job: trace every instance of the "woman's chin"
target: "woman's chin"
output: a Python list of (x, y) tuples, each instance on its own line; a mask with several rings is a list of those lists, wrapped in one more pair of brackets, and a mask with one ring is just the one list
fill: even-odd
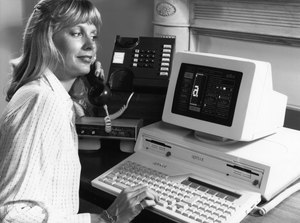
[(90, 67), (84, 68), (83, 67), (79, 70), (78, 71), (79, 76), (85, 75), (89, 73), (90, 71)]

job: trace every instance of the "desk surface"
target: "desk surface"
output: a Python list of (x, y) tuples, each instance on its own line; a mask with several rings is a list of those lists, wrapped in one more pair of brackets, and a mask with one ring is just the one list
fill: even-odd
[[(91, 181), (104, 172), (116, 164), (130, 155), (130, 154), (119, 151), (118, 141), (107, 141), (102, 144), (102, 148), (95, 152), (80, 151), (79, 153), (82, 166), (80, 196), (89, 201), (103, 208), (107, 208), (113, 201), (114, 197), (91, 186)], [(280, 223), (284, 222), (291, 223), (300, 221), (300, 192), (296, 192), (293, 196), (289, 197), (263, 217), (247, 216), (241, 223)], [(172, 222), (161, 217), (146, 210), (138, 217), (138, 221), (147, 222)]]

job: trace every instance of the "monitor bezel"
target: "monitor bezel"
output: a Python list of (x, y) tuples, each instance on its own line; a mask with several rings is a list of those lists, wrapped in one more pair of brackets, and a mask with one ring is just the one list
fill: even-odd
[[(254, 84), (255, 82), (260, 81), (265, 82), (268, 77), (268, 69), (270, 69), (270, 64), (267, 62), (251, 60), (243, 58), (206, 53), (190, 52), (177, 52), (174, 56), (172, 71), (169, 82), (162, 118), (163, 121), (199, 132), (203, 132), (221, 137), (240, 141), (241, 140), (251, 140), (251, 133), (255, 127), (255, 122), (254, 120), (259, 110), (256, 106), (260, 106), (260, 102), (258, 99), (264, 90), (263, 88), (264, 84)], [(236, 104), (233, 120), (231, 126), (226, 126), (202, 120), (196, 120), (193, 118), (173, 113), (172, 114), (173, 97), (175, 90), (181, 65), (181, 64), (185, 63), (211, 67), (216, 67), (222, 69), (234, 70), (242, 73), (242, 79), (240, 85), (240, 89)], [(261, 74), (257, 75), (256, 76), (257, 72)]]

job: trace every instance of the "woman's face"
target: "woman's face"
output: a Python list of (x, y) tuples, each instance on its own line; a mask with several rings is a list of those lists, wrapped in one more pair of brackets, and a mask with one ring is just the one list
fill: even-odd
[(97, 31), (95, 25), (87, 23), (83, 23), (75, 26), (65, 28), (61, 30), (53, 35), (53, 41), (56, 47), (59, 51), (64, 59), (64, 64), (60, 62), (55, 72), (60, 80), (70, 80), (74, 79), (79, 76), (87, 74), (90, 70), (90, 66), (94, 61), (96, 55), (97, 45), (96, 47)]

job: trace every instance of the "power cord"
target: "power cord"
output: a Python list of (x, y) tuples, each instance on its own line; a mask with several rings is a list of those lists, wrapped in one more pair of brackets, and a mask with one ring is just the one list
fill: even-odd
[(292, 185), (278, 195), (272, 199), (272, 200), (261, 206), (257, 206), (256, 209), (255, 207), (251, 213), (251, 215), (257, 216), (257, 213), (262, 216), (263, 216), (266, 214), (280, 203), (284, 200), (290, 196), (294, 193), (300, 190), (300, 182)]

